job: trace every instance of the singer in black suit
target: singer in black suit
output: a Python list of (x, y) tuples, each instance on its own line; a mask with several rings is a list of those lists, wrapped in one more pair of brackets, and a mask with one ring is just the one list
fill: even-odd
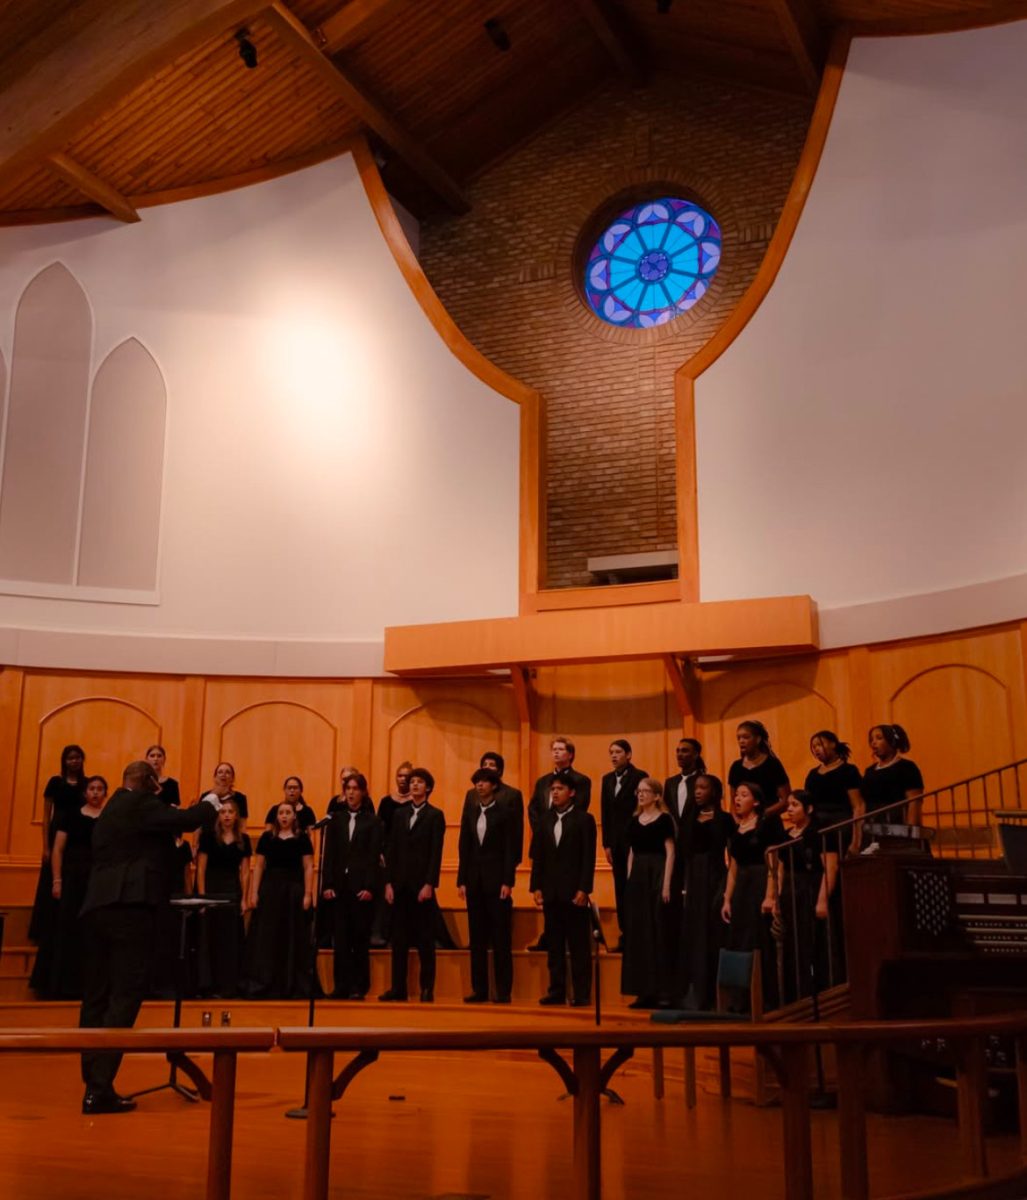
[(517, 862), (516, 840), (518, 829), (513, 812), (498, 801), (496, 794), (500, 785), (500, 775), (487, 768), (480, 768), (472, 776), (476, 802), (463, 813), (459, 842), (458, 892), (467, 905), (469, 925), (472, 993), (464, 999), (466, 1003), (483, 1003), (489, 1000), (488, 947), (492, 944), (496, 1003), (510, 1003), (513, 974), (512, 945), (512, 898)]
[[(499, 783), (495, 791), (495, 799), (498, 806), (509, 809), (514, 823), (514, 837), (516, 856), (516, 865), (520, 866), (523, 856), (524, 803), (522, 791), (506, 783), (503, 778), (506, 760), (496, 751), (486, 751), (480, 758), (479, 767), (494, 771), (499, 778)], [(473, 786), (466, 792), (462, 814), (462, 820), (471, 811), (476, 810), (478, 803), (478, 793)]]
[(420, 997), (422, 1002), (433, 1002), (436, 965), (435, 932), (438, 911), (435, 896), (440, 877), (445, 821), (442, 811), (429, 803), (429, 797), (434, 788), (434, 778), (428, 770), (416, 767), (410, 774), (410, 803), (394, 814), (385, 855), (385, 899), (392, 907), (392, 980), (390, 988), (378, 998), (384, 1001), (405, 1001), (407, 997), (408, 953), (411, 943), (417, 947), (420, 963)]
[(334, 995), (336, 999), (363, 1000), (370, 988), (370, 940), (376, 900), (382, 892), (381, 856), (384, 842), (384, 827), (380, 819), (362, 804), (366, 783), (360, 788), (344, 789), (345, 806), (335, 810), (325, 832), (322, 894), (326, 900), (334, 900)]
[[(168, 837), (202, 828), (211, 829), (217, 816), (217, 802), (202, 802), (186, 810), (171, 808), (158, 799), (158, 775), (150, 763), (138, 760), (124, 769), (122, 787), (113, 795), (96, 821), (92, 843), (93, 862), (81, 915), (86, 948), (84, 990), (80, 1014), (80, 1027), (120, 1028), (133, 1026), (146, 990), (158, 909), (169, 900), (171, 885), (167, 870)], [(113, 1085), (122, 1055), (116, 1052), (99, 1051), (82, 1054), (82, 1075), (86, 1090), (82, 1108), (86, 1114), (130, 1111), (136, 1104), (117, 1095)]]
[(554, 770), (536, 780), (528, 810), (529, 823), (533, 839), (551, 805), (551, 784), (558, 774), (571, 778), (575, 787), (575, 806), (582, 811), (588, 811), (591, 794), (591, 779), (572, 768), (575, 755), (574, 743), (561, 736), (553, 739), (551, 743), (551, 752)]
[(708, 770), (702, 757), (702, 744), (694, 738), (683, 737), (678, 740), (675, 752), (679, 772), (667, 778), (664, 784), (663, 800), (676, 825), (675, 858), (671, 884), (672, 900), (667, 915), (668, 949), (676, 956), (681, 932), (683, 894), (685, 883), (684, 868), (690, 849), (687, 840), (686, 829), (690, 828), (690, 819), (696, 807), (695, 794), (696, 779)]
[(612, 866), (620, 942), (617, 949), (622, 948), (625, 924), (624, 913), (624, 898), (628, 858), (627, 832), (637, 805), (636, 792), (639, 782), (649, 774), (633, 764), (631, 744), (625, 739), (617, 739), (608, 747), (613, 770), (601, 778), (601, 824), (602, 844), (607, 863)]
[(536, 835), (531, 880), (534, 902), (543, 908), (550, 990), (539, 1000), (542, 1005), (564, 1004), (567, 997), (567, 957), (569, 953), (574, 1006), (588, 1005), (591, 992), (591, 917), (589, 897), (593, 887), (596, 850), (596, 825), (593, 817), (577, 806), (574, 776), (558, 774), (551, 784), (551, 805)]

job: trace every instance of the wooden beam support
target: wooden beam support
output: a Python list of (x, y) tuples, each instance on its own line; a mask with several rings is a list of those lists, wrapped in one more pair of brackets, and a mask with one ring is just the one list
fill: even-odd
[(518, 717), (519, 730), (518, 749), (518, 782), (522, 791), (526, 791), (530, 785), (533, 778), (533, 769), (536, 761), (535, 706), (535, 695), (532, 687), (531, 672), (525, 667), (513, 665), (510, 670)]
[(0, 94), (0, 173), (6, 178), (14, 168), (59, 150), (81, 128), (164, 65), (212, 37), (246, 21), (264, 8), (263, 0), (163, 0), (158, 4), (142, 4), (135, 0), (82, 0), (65, 11), (44, 33), (13, 53), (5, 63), (5, 78), (10, 81)]
[(643, 60), (635, 41), (622, 16), (611, 7), (607, 0), (576, 0), (577, 6), (597, 37), (624, 77), (635, 87), (640, 87), (646, 82), (647, 74)]
[(809, 94), (816, 95), (819, 89), (823, 58), (823, 34), (815, 15), (807, 6), (805, 0), (771, 0), (771, 4), (796, 66)]
[(314, 37), (325, 53), (334, 54), (357, 41), (359, 37), (381, 23), (394, 10), (408, 4), (410, 0), (351, 0), (322, 22), (313, 32)]
[(100, 205), (118, 220), (128, 224), (140, 221), (139, 214), (128, 198), (104, 180), (61, 151), (47, 156), (47, 165), (56, 174), (91, 200)]
[(277, 0), (262, 16), (275, 30), (282, 41), (302, 58), (338, 96), (347, 104), (363, 123), (379, 135), (455, 213), (469, 212), (470, 205), (456, 182), (441, 165), (424, 150), (422, 144), (391, 115), (382, 105), (356, 84), (328, 58), (308, 29), (281, 0)]

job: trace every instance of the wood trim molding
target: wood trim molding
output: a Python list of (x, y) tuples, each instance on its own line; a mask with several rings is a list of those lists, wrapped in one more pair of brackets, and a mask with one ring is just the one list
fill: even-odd
[(106, 181), (95, 174), (63, 152), (56, 152), (49, 155), (46, 161), (49, 169), (93, 202), (100, 205), (112, 216), (125, 223), (139, 222), (140, 216), (130, 200)]
[(323, 20), (314, 31), (314, 36), (326, 53), (335, 54), (354, 42), (387, 17), (392, 9), (400, 7), (409, 0), (350, 0), (337, 11)]
[(849, 29), (853, 36), (873, 36), (877, 37), (912, 36), (959, 32), (1005, 24), (1027, 18), (1027, 0), (997, 0), (983, 8), (960, 12), (938, 12), (924, 15), (874, 20), (849, 22)]
[(819, 89), (821, 75), (816, 46), (815, 31), (812, 27), (812, 13), (800, 8), (801, 0), (771, 0), (771, 5), (800, 75), (810, 94), (815, 95)]
[(593, 587), (542, 590), (527, 599), (527, 611), (540, 612), (640, 604), (667, 603), (680, 597), (680, 589), (678, 580), (597, 586)]
[(699, 351), (678, 369), (675, 380), (677, 509), (679, 572), (682, 600), (695, 601), (699, 599), (699, 565), (694, 388), (695, 380), (727, 350), (748, 324), (768, 294), (780, 270), (795, 233), (819, 165), (835, 109), (852, 36), (845, 28), (836, 31), (832, 40), (806, 139), (778, 224), (755, 278), (725, 323)]
[(539, 393), (508, 374), (485, 357), (466, 337), (443, 306), (424, 273), (400, 225), (366, 139), (357, 138), (352, 149), (361, 180), (382, 234), (411, 291), (428, 319), (454, 356), (485, 385), (520, 406), (519, 587), (522, 611), (533, 611), (528, 600), (538, 592), (540, 573), (540, 550), (544, 528), (543, 508), (541, 500), (542, 458), (542, 400)]

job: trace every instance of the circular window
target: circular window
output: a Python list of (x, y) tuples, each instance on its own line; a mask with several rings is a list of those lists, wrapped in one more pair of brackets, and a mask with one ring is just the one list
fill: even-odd
[(584, 289), (591, 311), (603, 320), (616, 326), (646, 328), (662, 325), (691, 308), (705, 294), (719, 264), (721, 251), (721, 230), (711, 215), (695, 204), (678, 198), (667, 197), (641, 202), (620, 213), (603, 231), (589, 253), (585, 268)]

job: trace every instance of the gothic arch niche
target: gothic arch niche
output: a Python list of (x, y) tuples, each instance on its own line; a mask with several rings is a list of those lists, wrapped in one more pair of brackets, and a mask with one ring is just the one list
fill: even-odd
[[(328, 799), (335, 791), (337, 729), (330, 720), (317, 710), (293, 701), (273, 700), (246, 706), (228, 717), (221, 725), (219, 758), (233, 763), (237, 774), (237, 787), (248, 796), (251, 828), (258, 831), (268, 808), (280, 799), (284, 778), (293, 773), (303, 778), (306, 794), (319, 816), (323, 816)], [(202, 781), (204, 788), (209, 784), (215, 763), (205, 764)]]
[(818, 691), (789, 681), (773, 681), (751, 687), (738, 694), (725, 705), (720, 718), (720, 765), (725, 777), (730, 763), (738, 757), (735, 733), (738, 723), (746, 719), (757, 719), (766, 724), (774, 751), (784, 763), (793, 786), (800, 786), (809, 766), (813, 765), (809, 750), (809, 739), (815, 731), (825, 728), (833, 729), (846, 741), (844, 731), (837, 730), (837, 710), (834, 704)]
[(157, 561), (165, 439), (166, 386), (155, 360), (136, 338), (128, 338), (109, 353), (95, 375), (91, 394), (77, 583), (85, 586), (154, 590), (157, 583)]
[(0, 577), (8, 579), (73, 584), (93, 325), (89, 301), (75, 277), (59, 262), (40, 272), (24, 290), (17, 308), (0, 501)]
[(908, 732), (912, 747), (910, 755), (921, 766), (927, 791), (987, 771), (1015, 759), (1014, 722), (1009, 692), (1005, 684), (993, 674), (975, 665), (951, 663), (929, 668), (911, 677), (894, 692), (890, 704), (890, 719), (902, 725)]

